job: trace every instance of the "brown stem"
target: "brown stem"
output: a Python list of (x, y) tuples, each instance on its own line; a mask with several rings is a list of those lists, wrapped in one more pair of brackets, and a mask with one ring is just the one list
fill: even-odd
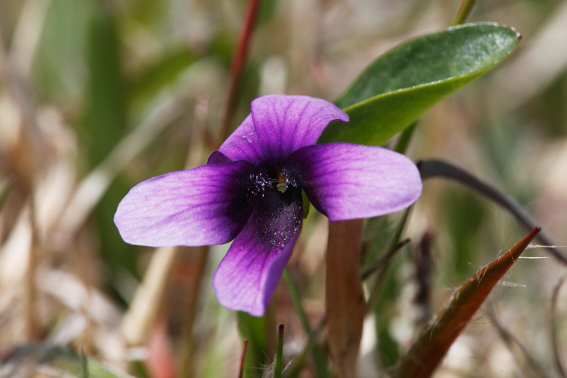
[(360, 273), (360, 256), (364, 221), (360, 219), (345, 221), (331, 222), (329, 228), (329, 232), (326, 256), (326, 272), (325, 303), (326, 307), (329, 350), (334, 363), (335, 370), (338, 378), (356, 378), (356, 364), (362, 333), (364, 317), (366, 313), (366, 306)]
[(241, 356), (240, 366), (238, 378), (242, 378), (243, 376), (244, 367), (246, 354), (247, 350), (248, 343), (248, 339), (245, 339)]

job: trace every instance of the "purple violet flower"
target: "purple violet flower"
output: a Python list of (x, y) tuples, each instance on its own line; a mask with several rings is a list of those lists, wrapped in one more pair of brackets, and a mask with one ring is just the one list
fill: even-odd
[(256, 316), (263, 315), (281, 277), (300, 233), (303, 217), (302, 189), (316, 209), (333, 221), (373, 217), (397, 211), (414, 203), (421, 194), (422, 185), (419, 173), (414, 163), (405, 156), (384, 148), (342, 143), (316, 145), (317, 140), (329, 122), (334, 120), (349, 121), (348, 115), (334, 105), (323, 100), (304, 96), (271, 95), (258, 98), (251, 103), (251, 113), (237, 129), (209, 159), (208, 164), (194, 169), (164, 174), (136, 185), (119, 204), (115, 217), (115, 222), (123, 239), (132, 244), (151, 246), (196, 246), (222, 244), (235, 240), (214, 274), (213, 285), (220, 303), (229, 309), (245, 311)]

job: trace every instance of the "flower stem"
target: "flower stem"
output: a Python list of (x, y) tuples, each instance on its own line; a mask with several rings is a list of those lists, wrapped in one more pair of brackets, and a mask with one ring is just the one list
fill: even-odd
[(327, 316), (327, 326), (329, 350), (334, 369), (339, 377), (356, 377), (357, 361), (362, 335), (364, 317), (367, 309), (360, 274), (362, 237), (364, 224), (362, 219), (344, 221), (330, 222), (325, 261), (326, 266), (325, 297), (325, 305)]
[(225, 108), (219, 130), (219, 139), (218, 146), (230, 135), (230, 122), (235, 109), (237, 96), (240, 85), (240, 81), (242, 73), (248, 53), (257, 15), (260, 7), (261, 0), (250, 0), (248, 4), (247, 14), (241, 31), (236, 54), (232, 63), (231, 75)]
[(282, 378), (283, 366), (283, 345), (284, 325), (280, 323), (278, 330), (277, 350), (276, 355), (274, 371), (274, 378)]
[[(537, 222), (516, 202), (511, 198), (494, 187), (478, 179), (467, 172), (449, 163), (438, 160), (431, 159), (429, 160), (423, 160), (417, 163), (419, 169), (421, 174), (422, 180), (438, 177), (450, 179), (458, 182), (466, 186), (483, 195), (510, 212), (515, 218), (529, 230), (533, 229), (537, 226)], [(567, 256), (562, 249), (555, 247), (557, 245), (549, 235), (542, 231), (536, 236), (546, 247), (551, 254), (564, 264), (567, 265)]]
[(465, 22), (466, 19), (469, 15), (476, 1), (477, 0), (463, 0), (458, 10), (456, 15), (450, 25), (450, 26), (454, 26), (459, 25)]

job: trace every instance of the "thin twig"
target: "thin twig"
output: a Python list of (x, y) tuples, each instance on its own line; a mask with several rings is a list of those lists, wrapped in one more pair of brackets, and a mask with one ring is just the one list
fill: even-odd
[(244, 343), (242, 352), (241, 357), (239, 372), (238, 378), (242, 378), (243, 376), (244, 367), (245, 363), (245, 359), (248, 345), (248, 339), (244, 339)]
[(463, 0), (458, 10), (456, 15), (450, 25), (450, 26), (454, 26), (459, 25), (465, 22), (465, 21), (469, 15), (476, 1), (477, 0)]
[[(367, 304), (367, 310), (371, 312), (377, 302), (381, 291), (386, 280), (387, 269), (391, 260), (392, 259), (388, 259), (385, 263), (382, 269), (371, 290), (369, 298)], [(397, 244), (393, 243), (398, 243), (401, 236), (409, 218), (411, 213), (412, 205), (406, 209), (400, 222), (397, 228), (391, 244), (392, 246), (391, 250), (395, 249)]]
[(246, 18), (241, 31), (236, 54), (232, 63), (231, 75), (225, 108), (219, 130), (219, 139), (218, 146), (229, 136), (230, 130), (230, 122), (236, 106), (236, 100), (240, 85), (240, 81), (248, 53), (258, 11), (260, 6), (261, 0), (249, 0)]
[[(529, 230), (534, 229), (538, 224), (518, 203), (497, 189), (493, 186), (478, 179), (462, 169), (443, 161), (431, 159), (418, 162), (417, 165), (420, 171), (422, 180), (438, 177), (448, 178), (456, 181), (472, 189), (490, 199), (507, 210), (522, 224)], [(555, 247), (557, 245), (550, 236), (541, 230), (537, 237), (546, 247), (547, 251), (567, 266), (567, 256), (562, 249)]]
[(361, 279), (364, 281), (369, 278), (372, 274), (383, 266), (400, 250), (407, 244), (412, 240), (407, 238), (396, 245), (388, 252), (372, 265), (362, 271), (361, 275)]
[(550, 317), (551, 333), (552, 344), (554, 353), (554, 358), (556, 367), (559, 374), (562, 378), (566, 378), (565, 370), (562, 364), (559, 349), (557, 337), (556, 311), (559, 291), (563, 284), (567, 276), (563, 276), (557, 283), (554, 287), (552, 292), (551, 301)]

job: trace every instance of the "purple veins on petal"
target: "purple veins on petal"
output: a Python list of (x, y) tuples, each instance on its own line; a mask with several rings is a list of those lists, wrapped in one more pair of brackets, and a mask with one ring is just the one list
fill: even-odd
[(288, 171), (292, 172), (316, 209), (328, 216), (331, 221), (373, 217), (398, 211), (414, 203), (421, 196), (422, 184), (419, 172), (415, 164), (405, 156), (384, 148), (341, 143), (306, 146), (296, 151), (287, 158)]
[(348, 115), (336, 106), (326, 101), (306, 96), (291, 96), (269, 95), (255, 99), (251, 104), (251, 114), (259, 142), (267, 162), (276, 163), (294, 151), (304, 146), (315, 144), (323, 131), (332, 120), (350, 121)]
[(245, 311), (254, 316), (262, 316), (275, 290), (293, 250), (301, 229), (303, 210), (300, 190), (296, 188), (290, 188), (284, 197), (275, 191), (268, 191), (259, 203), (247, 224), (232, 244), (227, 254), (221, 262), (213, 278), (213, 285), (220, 303), (229, 309)]
[(195, 246), (227, 243), (236, 237), (248, 220), (253, 210), (253, 205), (250, 201), (250, 182), (249, 177), (254, 168), (249, 162), (240, 161), (227, 164), (208, 165), (189, 170), (168, 173), (145, 181), (133, 187), (120, 203), (114, 219), (122, 237), (127, 243), (150, 246), (173, 246), (178, 245)]
[(337, 120), (348, 122), (348, 115), (331, 103), (320, 99), (304, 96), (267, 95), (256, 99), (251, 103), (251, 113), (229, 138), (224, 142), (219, 151), (232, 160), (245, 160), (255, 164), (276, 164), (282, 159), (298, 148), (316, 143), (317, 140), (330, 121)]

